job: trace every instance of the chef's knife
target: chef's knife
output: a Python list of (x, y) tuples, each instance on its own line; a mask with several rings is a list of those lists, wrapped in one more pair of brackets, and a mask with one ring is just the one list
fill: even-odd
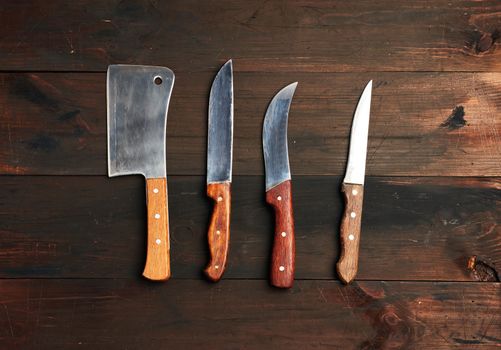
[(344, 180), (343, 179), (342, 190), (345, 200), (345, 207), (340, 227), (341, 253), (340, 258), (337, 264), (337, 271), (340, 278), (344, 283), (350, 283), (355, 277), (358, 267), (358, 262), (363, 196), (367, 148), (369, 122), (372, 86), (372, 80), (366, 86), (361, 96), (354, 115), (351, 132), (348, 162)]
[(215, 201), (208, 232), (208, 239), (210, 254), (210, 261), (205, 270), (207, 277), (213, 281), (217, 281), (222, 277), (226, 264), (230, 233), (231, 186), (232, 170), (233, 124), (233, 75), (232, 60), (225, 63), (216, 76), (211, 88), (209, 100), (208, 123), (207, 181), (207, 195)]
[(291, 175), (289, 166), (287, 136), (288, 114), (293, 95), (297, 86), (297, 82), (287, 86), (277, 93), (270, 103), (265, 116), (263, 128), (263, 145), (266, 181), (266, 200), (275, 210), (275, 232), (272, 253), (270, 277), (272, 286), (282, 288), (289, 288), (293, 285), (295, 264), (295, 250), (294, 225), (291, 186)]
[(147, 253), (143, 276), (152, 280), (167, 280), (170, 276), (170, 247), (168, 227), (167, 187), (166, 174), (166, 127), (168, 106), (174, 82), (174, 73), (167, 68), (161, 67), (130, 65), (112, 65), (108, 67), (107, 82), (108, 167), (109, 177), (124, 175), (139, 174), (146, 178), (147, 217), (148, 226)]

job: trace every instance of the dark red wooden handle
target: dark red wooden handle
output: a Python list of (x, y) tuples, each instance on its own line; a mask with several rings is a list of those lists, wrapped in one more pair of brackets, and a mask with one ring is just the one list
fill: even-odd
[(214, 200), (215, 203), (208, 231), (208, 240), (211, 259), (205, 270), (205, 273), (209, 279), (215, 282), (221, 278), (224, 272), (226, 264), (229, 245), (230, 229), (231, 195), (231, 184), (229, 183), (222, 183), (208, 184), (207, 189), (207, 195)]
[(272, 255), (270, 276), (272, 285), (281, 288), (289, 288), (293, 285), (295, 265), (295, 249), (294, 224), (291, 189), (291, 181), (287, 180), (266, 192), (266, 201), (275, 209), (275, 231)]
[(363, 199), (363, 185), (355, 184), (343, 184), (342, 189), (345, 199), (345, 207), (341, 223), (340, 232), (341, 253), (340, 258), (337, 264), (337, 271), (340, 278), (344, 283), (348, 284), (355, 278), (358, 268), (359, 245), (361, 230), (361, 222)]

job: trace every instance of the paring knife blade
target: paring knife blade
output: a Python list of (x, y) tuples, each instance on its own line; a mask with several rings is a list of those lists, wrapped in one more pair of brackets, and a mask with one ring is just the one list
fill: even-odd
[(140, 174), (146, 177), (148, 220), (148, 232), (147, 255), (143, 275), (147, 278), (153, 280), (167, 280), (170, 276), (170, 248), (168, 226), (167, 185), (166, 176), (166, 131), (167, 113), (171, 94), (174, 82), (174, 74), (170, 69), (162, 67), (130, 65), (110, 65), (107, 74), (107, 116), (108, 138), (108, 173), (110, 177), (123, 175)]
[(352, 126), (348, 162), (345, 177), (342, 186), (342, 190), (345, 200), (345, 207), (340, 229), (341, 251), (340, 259), (337, 264), (337, 271), (340, 278), (344, 283), (349, 283), (355, 278), (358, 268), (358, 260), (361, 229), (361, 222), (366, 161), (372, 87), (372, 80), (366, 86), (359, 100), (354, 116)]
[(275, 210), (275, 230), (270, 271), (270, 282), (273, 286), (281, 288), (289, 288), (293, 285), (295, 265), (295, 252), (294, 223), (292, 203), (291, 178), (289, 163), (287, 137), (287, 129), (289, 109), (297, 84), (297, 81), (287, 86), (277, 93), (268, 106), (263, 126), (263, 146), (266, 180), (266, 200)]
[(218, 281), (224, 273), (229, 245), (230, 229), (232, 164), (234, 103), (233, 98), (233, 70), (232, 61), (228, 60), (217, 74), (211, 88), (209, 100), (208, 123), (207, 179), (207, 195), (215, 201), (208, 232), (208, 240), (211, 259), (205, 270), (206, 276), (213, 281)]

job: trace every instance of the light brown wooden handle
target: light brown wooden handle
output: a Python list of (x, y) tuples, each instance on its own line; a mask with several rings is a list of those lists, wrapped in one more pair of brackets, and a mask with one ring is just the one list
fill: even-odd
[(145, 267), (143, 272), (143, 276), (151, 280), (161, 281), (169, 279), (171, 274), (170, 265), (170, 252), (169, 229), (167, 194), (167, 183), (166, 178), (153, 178), (151, 179), (146, 179), (147, 215), (148, 228), (147, 247), (147, 251)]
[(266, 201), (275, 209), (275, 230), (270, 273), (270, 282), (273, 286), (281, 288), (288, 288), (292, 287), (294, 279), (295, 261), (295, 250), (294, 223), (292, 202), (291, 181), (288, 180), (270, 189), (266, 194)]
[(337, 271), (340, 278), (344, 283), (348, 284), (355, 278), (358, 268), (359, 245), (361, 230), (361, 222), (363, 199), (363, 185), (353, 184), (347, 184), (343, 183), (342, 188), (345, 199), (345, 207), (341, 223), (340, 232), (341, 253), (340, 258), (337, 264)]
[(226, 264), (229, 245), (230, 231), (231, 194), (231, 184), (229, 183), (220, 183), (208, 184), (207, 189), (207, 195), (214, 200), (215, 203), (208, 231), (208, 239), (210, 254), (210, 261), (205, 270), (206, 277), (215, 282), (221, 279), (224, 272)]

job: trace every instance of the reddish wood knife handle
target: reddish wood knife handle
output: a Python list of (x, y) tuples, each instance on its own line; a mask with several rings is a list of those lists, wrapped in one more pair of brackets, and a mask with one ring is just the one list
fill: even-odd
[(337, 271), (340, 278), (344, 283), (348, 284), (355, 278), (358, 268), (359, 245), (361, 229), (361, 222), (363, 199), (363, 185), (355, 184), (342, 184), (342, 190), (345, 200), (345, 207), (341, 223), (340, 232), (341, 253), (340, 258), (337, 264)]
[(295, 265), (295, 249), (294, 226), (291, 186), (291, 181), (287, 180), (266, 192), (266, 201), (275, 209), (275, 231), (272, 256), (270, 276), (272, 285), (281, 288), (289, 288), (293, 285)]
[(212, 281), (217, 282), (222, 276), (224, 272), (226, 264), (229, 245), (230, 229), (231, 195), (231, 183), (217, 183), (215, 184), (208, 184), (207, 189), (207, 195), (215, 201), (208, 232), (208, 240), (211, 258), (209, 263), (205, 270), (206, 276)]
[(170, 252), (169, 227), (167, 197), (167, 183), (166, 178), (154, 178), (150, 179), (146, 179), (147, 201), (147, 214), (148, 228), (147, 249), (146, 264), (143, 272), (143, 276), (151, 280), (166, 280), (171, 276), (170, 265)]

